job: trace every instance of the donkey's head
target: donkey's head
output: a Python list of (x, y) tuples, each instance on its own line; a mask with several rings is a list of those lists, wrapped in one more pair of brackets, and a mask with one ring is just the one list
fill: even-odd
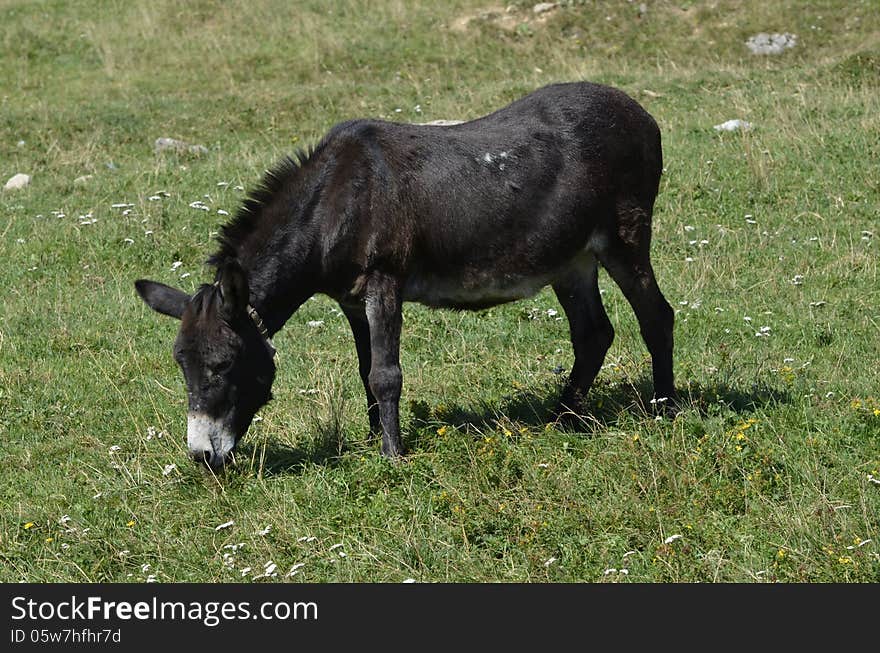
[(218, 271), (215, 284), (202, 286), (192, 297), (180, 290), (153, 281), (139, 280), (135, 283), (137, 291), (147, 305), (157, 312), (180, 319), (181, 323), (172, 353), (184, 373), (188, 396), (187, 443), (191, 458), (214, 469), (222, 468), (239, 440), (247, 430), (255, 414), (271, 397), (270, 389), (275, 376), (274, 351), (261, 321), (249, 306), (249, 292), (246, 274), (236, 262), (224, 264)]

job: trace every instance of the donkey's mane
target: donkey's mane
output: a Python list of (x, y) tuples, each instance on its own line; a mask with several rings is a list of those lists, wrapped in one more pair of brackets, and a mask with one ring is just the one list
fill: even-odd
[(263, 209), (282, 191), (285, 186), (295, 179), (299, 172), (321, 146), (320, 144), (306, 149), (300, 149), (282, 159), (266, 172), (260, 184), (248, 193), (233, 219), (221, 227), (217, 237), (220, 247), (218, 251), (208, 259), (207, 263), (218, 268), (224, 263), (236, 258), (238, 245), (259, 227), (264, 213)]
[(213, 284), (201, 284), (191, 299), (191, 304), (195, 313), (198, 314), (204, 313), (217, 299), (217, 286)]

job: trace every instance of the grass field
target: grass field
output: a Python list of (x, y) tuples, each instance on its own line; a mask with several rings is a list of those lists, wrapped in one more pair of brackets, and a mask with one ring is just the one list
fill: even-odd
[[(525, 1), (487, 12), (492, 2), (308, 1), (255, 0), (227, 2), (3, 0), (0, 7), (0, 183), (19, 172), (32, 175), (30, 186), (0, 196), (0, 581), (484, 582), (878, 582), (880, 575), (880, 15), (876, 0), (678, 2), (606, 0), (570, 2), (537, 17)], [(617, 85), (639, 100), (662, 126), (666, 167), (656, 208), (653, 257), (661, 288), (677, 312), (675, 371), (684, 409), (672, 420), (650, 414), (650, 362), (628, 304), (604, 272), (599, 280), (617, 336), (577, 431), (547, 423), (572, 356), (561, 308), (549, 289), (531, 299), (476, 313), (451, 313), (406, 305), (403, 341), (405, 464), (390, 464), (366, 438), (367, 418), (349, 328), (331, 300), (319, 296), (306, 303), (275, 339), (279, 352), (275, 397), (246, 436), (234, 468), (216, 479), (185, 458), (185, 385), (169, 351), (178, 323), (150, 312), (134, 293), (133, 280), (146, 276), (190, 290), (213, 277), (205, 264), (218, 229), (279, 156), (317, 141), (335, 121), (365, 116), (417, 122), (478, 117), (546, 83), (583, 79)], [(744, 42), (761, 31), (796, 33), (797, 46), (777, 56), (754, 56)], [(154, 153), (153, 142), (163, 136), (203, 145), (207, 154)], [(712, 126), (737, 117), (754, 124), (750, 131), (721, 133)]]

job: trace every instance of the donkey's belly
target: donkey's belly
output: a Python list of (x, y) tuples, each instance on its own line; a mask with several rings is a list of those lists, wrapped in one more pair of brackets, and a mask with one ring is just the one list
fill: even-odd
[(558, 277), (558, 269), (548, 273), (527, 277), (490, 279), (481, 275), (464, 275), (456, 277), (444, 277), (421, 275), (410, 277), (404, 287), (404, 300), (418, 302), (432, 307), (468, 310), (476, 310), (532, 296), (536, 294)]

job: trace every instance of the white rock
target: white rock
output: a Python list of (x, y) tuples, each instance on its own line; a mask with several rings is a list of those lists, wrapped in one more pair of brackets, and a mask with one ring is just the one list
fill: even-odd
[(746, 45), (753, 54), (764, 55), (773, 55), (780, 54), (786, 50), (792, 48), (796, 45), (797, 36), (789, 33), (776, 33), (770, 34), (764, 33), (760, 33), (751, 37), (746, 41)]
[(741, 130), (745, 131), (752, 128), (752, 124), (743, 120), (737, 119), (733, 119), (714, 126), (715, 131), (726, 131), (731, 132)]
[(187, 143), (184, 141), (166, 137), (159, 137), (154, 144), (154, 151), (157, 153), (170, 150), (179, 153), (188, 153), (198, 155), (208, 154), (208, 149), (203, 145), (195, 144), (195, 145)]
[(557, 7), (557, 3), (545, 2), (544, 2), (533, 5), (533, 13), (538, 14), (544, 13), (552, 10)]
[(436, 120), (424, 123), (416, 123), (422, 125), (445, 126), (449, 126), (454, 125), (461, 124), (465, 121), (457, 120), (438, 119)]
[(12, 190), (24, 188), (31, 182), (31, 178), (28, 174), (18, 173), (9, 179), (4, 186), (4, 190)]

